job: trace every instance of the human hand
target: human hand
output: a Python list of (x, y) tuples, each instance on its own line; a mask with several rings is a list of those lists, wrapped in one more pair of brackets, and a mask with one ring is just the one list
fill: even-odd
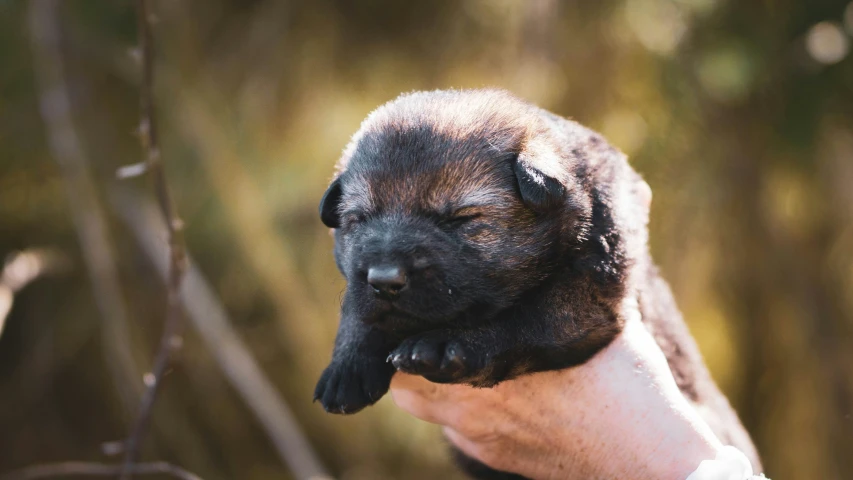
[(663, 354), (635, 312), (626, 322), (623, 332), (607, 347), (583, 365), (565, 370), (532, 374), (504, 382), (493, 388), (481, 389), (464, 385), (434, 384), (420, 377), (396, 373), (391, 384), (391, 393), (397, 405), (417, 417), (443, 426), (447, 438), (466, 454), (498, 470), (517, 473), (532, 479), (601, 478), (669, 479), (684, 480), (704, 460), (713, 458), (723, 446), (678, 389)]

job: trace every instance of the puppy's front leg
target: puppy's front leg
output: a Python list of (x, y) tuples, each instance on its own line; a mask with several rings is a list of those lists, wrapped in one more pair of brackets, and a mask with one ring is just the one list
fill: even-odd
[(332, 361), (322, 374), (314, 392), (314, 400), (320, 400), (325, 410), (331, 413), (352, 414), (378, 401), (388, 390), (391, 378), (395, 371), (394, 367), (387, 360), (388, 354), (394, 346), (385, 333), (363, 323), (348, 311), (345, 303), (335, 343)]
[(566, 323), (551, 319), (539, 318), (540, 321), (499, 321), (474, 329), (445, 329), (431, 331), (405, 339), (391, 354), (392, 363), (398, 370), (422, 376), (435, 383), (464, 383), (479, 387), (491, 387), (502, 381), (528, 373), (566, 368), (584, 363), (613, 339), (620, 329), (620, 323), (615, 320), (585, 331), (566, 328)]

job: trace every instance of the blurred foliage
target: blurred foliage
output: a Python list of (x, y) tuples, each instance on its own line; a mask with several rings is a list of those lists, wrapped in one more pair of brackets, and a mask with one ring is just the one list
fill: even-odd
[[(328, 415), (310, 401), (314, 382), (330, 354), (343, 282), (334, 266), (329, 235), (316, 217), (316, 206), (343, 146), (369, 110), (407, 90), (500, 85), (551, 110), (598, 129), (627, 153), (654, 190), (651, 235), (653, 254), (668, 279), (714, 375), (741, 414), (773, 479), (853, 479), (853, 208), (853, 60), (847, 55), (853, 27), (853, 4), (835, 0), (752, 2), (728, 0), (603, 0), (595, 2), (543, 0), (313, 0), (315, 1), (156, 0), (158, 56), (156, 92), (166, 161), (195, 261), (213, 283), (242, 336), (290, 403), (325, 462), (342, 479), (455, 477), (437, 428), (408, 418), (388, 400), (351, 418)], [(131, 421), (114, 390), (100, 343), (98, 315), (70, 218), (59, 171), (47, 152), (44, 126), (38, 114), (25, 1), (4, 0), (0, 10), (0, 254), (31, 247), (53, 247), (76, 259), (74, 270), (61, 277), (40, 280), (18, 293), (0, 342), (0, 471), (36, 462), (103, 458), (98, 445), (125, 436)], [(252, 416), (231, 389), (199, 340), (189, 331), (183, 353), (155, 407), (155, 426), (146, 442), (145, 457), (172, 460), (210, 480), (287, 478), (288, 474)], [(115, 181), (114, 170), (142, 158), (134, 135), (138, 102), (134, 12), (130, 2), (63, 1), (63, 34), (76, 126), (100, 186)], [(130, 234), (117, 220), (112, 225), (125, 299), (131, 308), (135, 359), (149, 366), (163, 320), (164, 289)], [(149, 183), (142, 178), (124, 181), (144, 191)]]

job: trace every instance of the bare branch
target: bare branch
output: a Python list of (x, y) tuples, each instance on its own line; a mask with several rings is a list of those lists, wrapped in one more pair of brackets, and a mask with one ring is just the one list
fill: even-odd
[[(167, 219), (166, 226), (170, 237), (168, 250), (162, 243), (152, 207), (137, 202), (128, 206), (127, 199), (113, 195), (120, 212), (169, 287), (169, 313), (161, 347), (151, 376), (155, 379), (143, 398), (136, 426), (128, 441), (121, 444), (131, 458), (136, 455), (162, 375), (158, 367), (168, 364), (169, 356), (180, 337), (180, 302), (182, 298), (190, 318), (215, 357), (226, 376), (252, 411), (273, 442), (280, 457), (299, 480), (329, 478), (288, 407), (231, 326), (223, 308), (199, 272), (189, 269), (186, 286), (182, 287), (181, 278), (187, 262), (180, 234), (181, 222), (176, 218), (162, 168), (151, 101), (152, 73), (151, 40), (144, 0), (140, 0), (140, 32), (143, 49), (137, 50), (143, 64), (144, 78), (140, 135), (146, 149), (145, 170), (154, 176), (158, 201)], [(51, 137), (51, 145), (58, 162), (69, 172), (69, 195), (87, 261), (100, 305), (116, 306), (102, 299), (114, 299), (118, 284), (111, 258), (105, 223), (94, 195), (94, 189), (70, 115), (70, 99), (66, 88), (58, 39), (57, 0), (34, 0), (32, 10), (35, 49), (42, 87), (42, 109)], [(68, 474), (102, 475), (187, 472), (177, 469), (163, 468), (161, 463), (122, 465), (71, 463), (37, 466), (4, 476), (0, 480), (16, 480)], [(111, 339), (114, 333), (109, 327), (127, 324), (124, 316), (113, 319), (115, 309), (104, 308), (106, 344), (122, 353), (129, 353), (128, 343)], [(160, 470), (144, 470), (153, 465), (160, 465)], [(124, 375), (123, 378), (139, 379), (139, 375)], [(128, 444), (131, 440), (135, 442), (132, 452)], [(181, 478), (198, 479), (190, 474)], [(95, 220), (91, 219), (92, 212), (97, 213)]]
[(167, 310), (164, 329), (151, 373), (146, 375), (146, 388), (141, 401), (136, 422), (127, 441), (123, 468), (120, 476), (122, 480), (129, 479), (151, 416), (151, 411), (164, 375), (170, 363), (172, 354), (181, 347), (183, 324), (180, 300), (182, 283), (186, 266), (186, 252), (182, 232), (183, 224), (177, 215), (167, 181), (160, 153), (153, 100), (153, 45), (147, 0), (137, 0), (138, 33), (142, 64), (142, 81), (140, 89), (140, 117), (139, 134), (148, 171), (152, 177), (158, 202), (167, 226), (170, 264), (167, 286)]
[(14, 294), (42, 275), (52, 273), (63, 268), (67, 263), (67, 259), (54, 250), (47, 250), (31, 249), (11, 254), (7, 259), (4, 267), (0, 275), (0, 336), (2, 334), (5, 321), (14, 301)]
[(103, 342), (107, 365), (126, 411), (131, 413), (141, 393), (140, 375), (133, 360), (128, 324), (128, 316), (120, 288), (113, 250), (106, 219), (99, 201), (83, 147), (74, 127), (71, 112), (71, 99), (65, 74), (59, 25), (58, 0), (34, 0), (30, 5), (29, 17), (36, 78), (38, 86), (40, 112), (46, 127), (50, 151), (61, 170), (68, 202), (102, 322)]
[[(5, 474), (0, 475), (0, 480), (29, 480), (61, 476), (116, 476), (123, 470), (123, 465), (113, 465), (90, 462), (63, 462), (54, 464), (36, 465)], [(198, 476), (183, 469), (165, 462), (153, 462), (131, 465), (129, 469), (131, 473), (141, 475), (166, 474), (184, 480), (203, 480)]]
[[(287, 405), (272, 383), (266, 376), (247, 347), (233, 328), (225, 310), (199, 270), (188, 261), (187, 276), (182, 291), (182, 302), (191, 325), (195, 328), (231, 384), (252, 412), (273, 443), (279, 456), (298, 480), (331, 478), (326, 472)], [(130, 230), (163, 279), (167, 282), (169, 268), (160, 234), (155, 208), (124, 188), (112, 188), (110, 192), (110, 204), (115, 207), (119, 217)]]

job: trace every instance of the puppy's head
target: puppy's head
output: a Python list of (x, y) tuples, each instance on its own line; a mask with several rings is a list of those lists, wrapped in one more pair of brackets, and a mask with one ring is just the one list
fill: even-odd
[(547, 279), (588, 236), (594, 207), (589, 188), (578, 171), (591, 169), (591, 162), (577, 149), (596, 135), (574, 123), (550, 115), (500, 90), (422, 92), (404, 95), (371, 113), (346, 149), (337, 175), (320, 202), (322, 222), (335, 229), (337, 265), (348, 281), (344, 304), (351, 314), (380, 328), (408, 330), (433, 328), (444, 324), (469, 323), (506, 308)]

